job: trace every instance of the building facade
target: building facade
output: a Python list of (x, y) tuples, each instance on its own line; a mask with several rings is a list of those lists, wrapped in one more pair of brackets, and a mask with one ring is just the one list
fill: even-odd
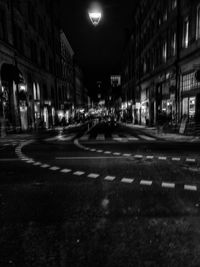
[(55, 124), (55, 116), (59, 103), (59, 81), (62, 80), (61, 58), (60, 29), (59, 20), (55, 11), (59, 8), (55, 2), (50, 0), (18, 1), (6, 0), (0, 0), (0, 115), (1, 119), (5, 120), (8, 129), (15, 130), (26, 130), (36, 128), (40, 126), (48, 128)]
[(74, 102), (75, 95), (74, 72), (74, 52), (64, 32), (62, 31), (60, 32), (61, 46), (61, 55), (62, 75), (62, 83), (60, 101), (60, 106), (59, 104), (60, 111), (57, 113), (62, 115), (60, 116), (65, 116), (66, 121), (68, 124), (70, 117), (72, 117), (73, 116), (75, 103)]
[(179, 124), (184, 116), (191, 120), (199, 121), (200, 117), (200, 85), (198, 77), (200, 66), (200, 56), (199, 52), (200, 44), (200, 0), (191, 1), (187, 0), (173, 0), (165, 1), (161, 0), (147, 1), (144, 0), (139, 2), (134, 17), (134, 25), (135, 51), (134, 76), (135, 84), (134, 89), (135, 112), (138, 116), (140, 124), (155, 125), (158, 121), (161, 113), (165, 118), (173, 124)]

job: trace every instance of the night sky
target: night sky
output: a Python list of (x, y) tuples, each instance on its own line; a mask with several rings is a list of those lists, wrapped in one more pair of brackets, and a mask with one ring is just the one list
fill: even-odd
[(106, 81), (109, 81), (109, 75), (119, 73), (120, 69), (120, 63), (123, 50), (127, 33), (127, 28), (131, 28), (132, 20), (132, 15), (136, 0), (100, 0), (98, 1), (103, 11), (103, 17), (100, 23), (97, 27), (94, 27), (90, 21), (87, 11), (92, 1), (76, 0), (69, 1), (67, 0), (61, 0), (61, 24), (68, 39), (76, 55), (76, 60), (84, 72), (87, 87), (91, 93), (95, 93), (95, 87), (94, 89), (95, 82), (100, 80), (103, 81), (104, 86), (103, 86), (106, 91)]

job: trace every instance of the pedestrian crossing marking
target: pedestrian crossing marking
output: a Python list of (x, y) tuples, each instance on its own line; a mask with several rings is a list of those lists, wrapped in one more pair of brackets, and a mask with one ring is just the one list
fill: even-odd
[(60, 167), (54, 166), (49, 168), (51, 169), (49, 170), (54, 170), (55, 171), (60, 169)]
[(154, 141), (157, 140), (153, 137), (152, 137), (145, 135), (138, 135), (140, 138), (146, 140), (150, 141)]
[(174, 183), (162, 182), (161, 186), (167, 188), (175, 188), (175, 184)]
[(79, 176), (80, 176), (84, 174), (86, 172), (79, 171), (77, 171), (72, 174)]
[(111, 181), (115, 180), (116, 177), (114, 176), (106, 176), (104, 179), (104, 180)]
[(90, 178), (98, 178), (99, 176), (99, 174), (92, 173), (87, 176)]
[(184, 185), (184, 189), (186, 190), (197, 191), (197, 186), (191, 185)]
[(152, 185), (152, 181), (145, 180), (141, 180), (140, 183), (141, 185), (145, 185), (150, 186)]
[(59, 172), (66, 173), (68, 173), (72, 171), (69, 169), (63, 169)]
[(123, 178), (122, 177), (121, 182), (125, 183), (129, 183), (129, 184), (133, 182), (134, 180), (135, 179), (127, 178)]

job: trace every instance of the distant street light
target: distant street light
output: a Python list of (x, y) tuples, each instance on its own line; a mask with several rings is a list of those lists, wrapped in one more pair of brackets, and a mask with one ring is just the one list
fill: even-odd
[(98, 25), (102, 17), (102, 13), (98, 4), (94, 3), (96, 4), (93, 4), (88, 12), (89, 17), (93, 25), (96, 26)]

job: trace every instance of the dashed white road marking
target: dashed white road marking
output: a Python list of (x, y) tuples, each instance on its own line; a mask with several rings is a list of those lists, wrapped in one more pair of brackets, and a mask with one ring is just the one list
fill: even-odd
[(196, 159), (190, 158), (186, 158), (186, 162), (196, 162)]
[(182, 160), (178, 157), (174, 157), (173, 156), (172, 161), (179, 161)]
[(32, 160), (29, 160), (25, 162), (29, 163), (34, 163), (34, 161)]
[(158, 159), (161, 160), (167, 160), (167, 157), (163, 156), (159, 156)]
[(197, 191), (197, 186), (193, 185), (184, 185), (184, 189), (187, 190), (193, 191)]
[(86, 173), (82, 171), (77, 171), (72, 174), (79, 176), (80, 176)]
[(143, 158), (143, 155), (136, 155), (138, 154), (134, 155), (134, 157), (139, 159)]
[(106, 151), (103, 153), (107, 154), (111, 154), (111, 151)]
[(106, 176), (104, 179), (104, 180), (111, 181), (115, 180), (117, 178), (114, 176)]
[(146, 156), (146, 159), (154, 159), (154, 156), (148, 155), (150, 156)]
[(120, 156), (122, 154), (118, 152), (114, 152), (113, 155), (118, 156)]
[(141, 180), (140, 183), (141, 185), (145, 185), (150, 186), (152, 185), (152, 181), (148, 180)]
[(60, 169), (60, 167), (54, 166), (52, 167), (51, 167), (48, 169), (55, 171)]
[(133, 183), (134, 179), (130, 178), (123, 178), (122, 177), (121, 182), (126, 183), (130, 183), (128, 184)]
[(128, 157), (130, 157), (132, 155), (128, 153), (124, 153), (123, 156)]
[(59, 171), (63, 173), (68, 173), (72, 171), (71, 169), (63, 169)]
[(167, 188), (175, 188), (175, 183), (162, 182), (161, 186)]
[(102, 150), (98, 150), (95, 152), (101, 153), (104, 151)]
[(90, 149), (91, 152), (95, 152), (97, 150), (95, 149)]
[(44, 164), (40, 166), (43, 168), (47, 168), (51, 166), (48, 164)]
[(101, 175), (98, 174), (92, 173), (87, 176), (87, 177), (91, 178), (95, 178), (95, 179), (99, 177)]
[(42, 164), (43, 163), (37, 162), (36, 162), (32, 165), (37, 166), (38, 166)]

